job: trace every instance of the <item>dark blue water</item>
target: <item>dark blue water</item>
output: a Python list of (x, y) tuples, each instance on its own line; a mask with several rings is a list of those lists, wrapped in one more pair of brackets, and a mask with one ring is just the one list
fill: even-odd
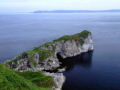
[(95, 49), (93, 53), (89, 55), (89, 54), (82, 55), (86, 58), (87, 61), (77, 59), (77, 63), (72, 63), (67, 71), (63, 72), (66, 77), (66, 80), (63, 86), (63, 90), (120, 90), (120, 13), (90, 13), (88, 14), (28, 14), (6, 15), (0, 15), (0, 59), (3, 62), (16, 56), (21, 52), (42, 44), (48, 41), (51, 41), (63, 35), (68, 34), (72, 34), (77, 33), (85, 29), (89, 30), (92, 32), (94, 41), (94, 47)]

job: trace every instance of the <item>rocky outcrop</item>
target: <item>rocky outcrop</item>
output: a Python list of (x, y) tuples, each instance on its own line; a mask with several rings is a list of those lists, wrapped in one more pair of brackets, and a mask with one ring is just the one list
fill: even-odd
[(51, 70), (52, 70), (60, 66), (60, 63), (58, 57), (65, 58), (75, 56), (80, 54), (84, 52), (92, 51), (93, 49), (93, 44), (91, 32), (90, 32), (86, 30), (85, 30), (80, 33), (78, 33), (74, 35), (66, 35), (60, 38), (53, 41), (54, 42), (49, 42), (45, 44), (44, 44), (41, 46), (37, 47), (32, 50), (26, 51), (28, 52), (23, 52), (23, 53), (16, 57), (12, 60), (6, 62), (6, 65), (15, 70), (22, 71), (26, 71), (30, 70), (34, 71)]
[(80, 54), (86, 52), (93, 50), (93, 43), (91, 34), (89, 33), (87, 37), (85, 38), (78, 37), (81, 39), (84, 39), (80, 42), (84, 42), (81, 44), (82, 43), (75, 41), (77, 40), (72, 39), (74, 40), (67, 40), (66, 42), (63, 40), (59, 42), (57, 42), (55, 53), (57, 55), (58, 54), (64, 59), (68, 57), (72, 57)]
[(53, 90), (61, 90), (62, 88), (63, 83), (65, 82), (65, 78), (63, 74), (61, 73), (50, 73), (46, 72), (44, 73), (47, 77), (48, 76), (54, 77), (53, 78), (57, 85), (57, 88), (53, 88)]

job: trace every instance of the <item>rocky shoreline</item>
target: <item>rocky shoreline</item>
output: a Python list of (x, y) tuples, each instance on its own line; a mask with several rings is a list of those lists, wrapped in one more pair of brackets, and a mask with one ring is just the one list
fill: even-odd
[[(14, 70), (21, 71), (19, 72), (28, 71), (40, 71), (49, 70), (53, 70), (59, 67), (60, 67), (60, 59), (64, 59), (70, 57), (77, 56), (75, 55), (80, 55), (82, 53), (90, 51), (93, 51), (93, 44), (92, 35), (90, 31), (85, 30), (80, 33), (79, 33), (72, 35), (66, 35), (60, 38), (53, 41), (54, 42), (49, 42), (42, 45), (33, 49), (22, 53), (18, 56), (13, 59), (6, 62), (6, 65), (10, 68)], [(61, 73), (53, 73), (45, 72), (45, 75), (50, 76), (52, 76), (58, 87), (56, 90), (60, 90), (61, 89), (63, 84), (65, 80), (65, 78), (63, 74)]]
[(53, 87), (53, 89), (57, 90), (61, 90), (62, 88), (63, 83), (64, 85), (65, 79), (65, 78), (63, 74), (61, 73), (52, 73), (47, 72), (43, 73), (47, 76), (49, 76), (53, 77), (53, 78), (56, 83), (58, 87), (58, 88)]

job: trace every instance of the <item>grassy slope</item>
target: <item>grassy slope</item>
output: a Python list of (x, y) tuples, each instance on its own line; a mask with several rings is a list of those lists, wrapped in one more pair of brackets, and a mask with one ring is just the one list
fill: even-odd
[(48, 88), (52, 88), (54, 85), (57, 89), (57, 86), (52, 77), (50, 76), (46, 76), (41, 72), (36, 72), (28, 71), (26, 72), (16, 72), (16, 73), (25, 78), (29, 80), (33, 83), (37, 85), (38, 86), (47, 87)]
[[(32, 81), (27, 79), (29, 78), (26, 79), (27, 75), (26, 77), (21, 77), (26, 74), (21, 75), (23, 74), (22, 73), (19, 75), (14, 71), (8, 68), (4, 65), (0, 63), (0, 90), (51, 90), (47, 88), (41, 88), (34, 83), (30, 82)], [(28, 77), (30, 76), (29, 73), (27, 73)], [(45, 77), (44, 74), (43, 76)], [(31, 79), (33, 78), (32, 76)], [(34, 79), (33, 81), (35, 82)]]

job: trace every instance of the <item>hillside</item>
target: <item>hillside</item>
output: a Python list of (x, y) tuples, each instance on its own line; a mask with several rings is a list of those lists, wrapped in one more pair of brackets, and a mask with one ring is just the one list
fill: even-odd
[[(0, 63), (0, 90), (51, 90), (50, 88), (51, 88), (55, 85), (56, 85), (53, 80), (52, 77), (48, 76), (46, 76), (40, 72), (29, 72), (31, 71), (27, 72), (16, 72), (8, 68), (4, 65)], [(49, 87), (49, 88), (45, 88), (48, 87)]]

